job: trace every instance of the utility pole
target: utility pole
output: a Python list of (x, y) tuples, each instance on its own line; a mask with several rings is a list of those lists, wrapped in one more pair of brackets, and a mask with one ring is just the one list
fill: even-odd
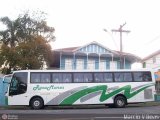
[(121, 29), (126, 25), (126, 21), (123, 25), (120, 25), (120, 28), (118, 30), (114, 29), (112, 29), (112, 32), (119, 32), (120, 34), (120, 69), (123, 69), (122, 60), (122, 54), (123, 50), (122, 39), (122, 33), (129, 33), (131, 31), (127, 30), (125, 30)]

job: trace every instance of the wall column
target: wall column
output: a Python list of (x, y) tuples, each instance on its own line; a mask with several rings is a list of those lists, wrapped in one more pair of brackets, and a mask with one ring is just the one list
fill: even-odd
[(123, 59), (124, 63), (123, 62), (124, 66), (123, 64), (123, 69), (125, 69), (126, 60), (124, 55)]
[(76, 68), (75, 59), (75, 53), (73, 54), (73, 58), (72, 69), (74, 70)]
[(87, 62), (86, 66), (87, 66), (86, 68), (88, 69), (88, 53), (87, 54)]
[(100, 69), (100, 58), (101, 54), (99, 52), (99, 71)]
[(62, 52), (60, 52), (60, 71), (62, 66), (61, 60)]
[(112, 57), (112, 63), (113, 61), (113, 54), (111, 55)]

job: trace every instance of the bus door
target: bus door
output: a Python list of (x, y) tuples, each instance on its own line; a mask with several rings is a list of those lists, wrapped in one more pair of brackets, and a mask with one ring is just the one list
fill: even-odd
[(27, 92), (27, 88), (28, 74), (27, 72), (16, 72), (18, 73), (14, 73), (12, 78), (11, 81), (9, 88), (8, 99), (8, 105), (27, 105), (28, 101), (27, 97), (28, 97), (26, 93)]

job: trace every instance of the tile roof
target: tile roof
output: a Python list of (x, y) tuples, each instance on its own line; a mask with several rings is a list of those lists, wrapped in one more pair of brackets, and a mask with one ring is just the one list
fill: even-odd
[(70, 52), (74, 52), (72, 51), (80, 47), (69, 47), (67, 48), (62, 48), (53, 50), (55, 51), (59, 51)]
[[(80, 48), (84, 47), (88, 45), (90, 45), (89, 44), (82, 46), (72, 47), (64, 48), (56, 49), (53, 51), (60, 52), (67, 52), (65, 53), (69, 52), (67, 53), (72, 53), (79, 49)], [(126, 56), (131, 57), (131, 60), (133, 58), (137, 60), (137, 61), (141, 61), (142, 59), (139, 57), (135, 55), (130, 53), (122, 52), (122, 55)], [(109, 49), (109, 50), (114, 53), (118, 55), (120, 55), (120, 51), (112, 50)], [(94, 42), (89, 43), (92, 44), (93, 44), (93, 43), (103, 47), (107, 49), (109, 48), (107, 48), (98, 43), (94, 41)]]

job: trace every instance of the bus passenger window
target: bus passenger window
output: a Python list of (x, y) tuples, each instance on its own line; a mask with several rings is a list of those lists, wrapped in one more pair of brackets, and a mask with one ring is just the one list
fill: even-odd
[(54, 83), (58, 83), (62, 82), (62, 74), (60, 73), (53, 73), (52, 76), (52, 82)]
[(93, 81), (92, 74), (90, 73), (84, 73), (84, 82), (92, 82)]
[(104, 73), (104, 82), (112, 82), (113, 80), (113, 78), (112, 73)]
[(95, 82), (103, 82), (103, 73), (94, 73), (94, 76)]
[(31, 83), (40, 83), (40, 73), (31, 73)]
[(115, 81), (118, 82), (131, 82), (132, 80), (132, 76), (130, 72), (121, 72), (117, 73), (114, 73)]
[(75, 73), (74, 72), (73, 77), (75, 83), (83, 82), (83, 74), (81, 73)]
[(152, 81), (151, 74), (150, 72), (143, 72), (142, 78), (143, 76), (143, 81)]
[(124, 77), (124, 81), (127, 82), (132, 82), (132, 74), (129, 72), (125, 72), (127, 73), (123, 73)]
[(114, 77), (116, 82), (124, 81), (123, 80), (122, 73), (114, 73)]
[(50, 83), (51, 79), (50, 73), (41, 73), (41, 83)]
[(136, 82), (143, 81), (142, 78), (142, 72), (134, 72), (133, 75), (135, 83)]
[(68, 83), (72, 82), (72, 74), (70, 73), (63, 73), (63, 81), (64, 83)]

